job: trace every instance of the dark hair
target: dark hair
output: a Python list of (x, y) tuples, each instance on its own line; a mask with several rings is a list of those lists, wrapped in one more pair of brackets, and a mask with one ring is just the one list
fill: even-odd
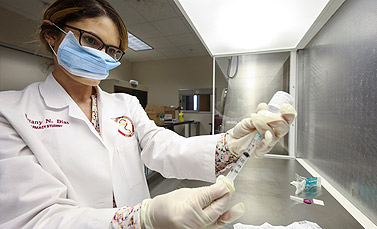
[[(106, 16), (111, 19), (118, 29), (120, 42), (120, 47), (122, 50), (126, 50), (128, 43), (128, 39), (127, 30), (125, 25), (121, 17), (109, 3), (105, 0), (57, 0), (48, 6), (43, 15), (43, 20), (50, 20), (58, 26), (63, 28), (66, 23), (77, 21), (88, 18), (94, 18), (104, 16)], [(50, 50), (47, 43), (44, 38), (44, 34), (49, 33), (52, 35), (56, 35), (60, 33), (60, 32), (55, 26), (51, 25), (41, 25), (39, 33), (40, 40), (44, 43), (48, 50)]]

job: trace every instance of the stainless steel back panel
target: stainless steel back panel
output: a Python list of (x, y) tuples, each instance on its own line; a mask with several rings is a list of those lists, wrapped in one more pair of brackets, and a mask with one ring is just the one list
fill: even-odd
[(298, 108), (298, 157), (302, 157), (328, 180), (351, 202), (377, 225), (377, 66), (377, 1), (373, 0), (347, 0), (343, 5), (304, 50), (299, 51)]
[(237, 70), (237, 74), (232, 78), (228, 78), (228, 91), (225, 104), (223, 124), (226, 130), (232, 128), (239, 121), (250, 116), (250, 114), (256, 110), (258, 104), (262, 102), (268, 102), (276, 91), (283, 90), (284, 65), (289, 57), (289, 52), (284, 52), (280, 53), (258, 54), (242, 55), (238, 57), (238, 71), (237, 68), (237, 59), (234, 57), (230, 66), (228, 60), (227, 62), (228, 57), (216, 58), (218, 64), (226, 76), (228, 67), (230, 67), (230, 76), (233, 76)]
[[(280, 53), (256, 54), (250, 54), (233, 57), (230, 63), (228, 57), (216, 58), (216, 61), (228, 83), (227, 88), (227, 95), (225, 100), (215, 102), (218, 104), (223, 102), (224, 109), (222, 117), (222, 124), (221, 133), (232, 128), (240, 121), (244, 118), (248, 118), (256, 109), (259, 103), (264, 102), (268, 103), (276, 91), (286, 90), (290, 87), (287, 83), (289, 75), (289, 52), (282, 52)], [(288, 149), (287, 136), (279, 141), (269, 154), (288, 154), (287, 147)], [(220, 94), (223, 88), (216, 88)], [(238, 60), (238, 69), (237, 66), (237, 58)]]

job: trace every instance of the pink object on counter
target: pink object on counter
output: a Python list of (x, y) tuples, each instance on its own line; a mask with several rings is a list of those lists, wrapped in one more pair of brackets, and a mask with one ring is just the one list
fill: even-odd
[(308, 199), (304, 199), (304, 203), (309, 204), (311, 204), (311, 200)]

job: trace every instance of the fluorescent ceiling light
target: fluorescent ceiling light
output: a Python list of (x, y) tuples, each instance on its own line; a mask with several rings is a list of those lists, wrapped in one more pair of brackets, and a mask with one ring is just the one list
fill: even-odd
[(192, 25), (212, 56), (226, 55), (243, 53), (260, 52), (295, 49), (300, 41), (308, 31), (330, 0), (229, 0), (175, 0), (175, 1)]
[(139, 51), (148, 50), (154, 49), (152, 47), (145, 43), (141, 40), (129, 32), (128, 33), (128, 47), (135, 51)]

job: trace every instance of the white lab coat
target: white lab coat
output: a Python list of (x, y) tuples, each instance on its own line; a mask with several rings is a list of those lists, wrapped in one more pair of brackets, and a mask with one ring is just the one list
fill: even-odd
[[(97, 132), (78, 106), (50, 73), (45, 82), (31, 84), (22, 91), (9, 91), (0, 93), (0, 228), (19, 228), (23, 227), (52, 228), (60, 227), (69, 228), (107, 228), (116, 210), (112, 208), (113, 193), (118, 206), (133, 206), (149, 196), (144, 170), (144, 164), (151, 169), (160, 172), (162, 176), (210, 181), (215, 181), (214, 153), (218, 136), (205, 136), (186, 138), (180, 136), (171, 131), (158, 127), (149, 119), (136, 98), (126, 94), (108, 94), (97, 87), (98, 95), (98, 111), (100, 122), (101, 136)], [(117, 130), (122, 127), (114, 119), (121, 116), (131, 118), (134, 128), (134, 134), (130, 137), (126, 137)]]

